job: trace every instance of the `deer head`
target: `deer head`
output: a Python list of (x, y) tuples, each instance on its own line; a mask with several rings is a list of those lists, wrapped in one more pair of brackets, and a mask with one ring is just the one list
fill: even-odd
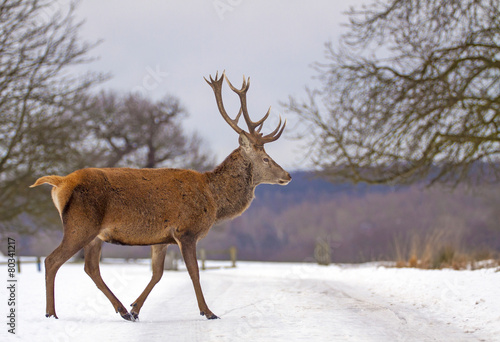
[[(250, 79), (243, 76), (243, 81), (241, 89), (234, 87), (223, 72), (219, 79), (217, 72), (214, 80), (211, 75), (209, 82), (205, 77), (205, 80), (213, 89), (219, 111), (224, 119), (239, 135), (239, 140), (240, 148), (246, 158), (252, 163), (254, 172), (253, 176), (255, 184), (274, 184), (287, 185), (291, 180), (291, 176), (266, 153), (264, 148), (264, 144), (277, 140), (281, 135), (286, 125), (286, 121), (282, 123), (281, 116), (277, 128), (272, 132), (266, 135), (261, 132), (264, 123), (270, 113), (270, 108), (262, 119), (255, 122), (251, 120), (247, 108), (246, 94), (249, 88), (250, 83)], [(230, 88), (239, 96), (241, 107), (235, 119), (231, 119), (224, 107), (222, 97), (222, 85), (225, 78)], [(238, 122), (242, 114), (248, 128), (248, 132), (238, 126)]]

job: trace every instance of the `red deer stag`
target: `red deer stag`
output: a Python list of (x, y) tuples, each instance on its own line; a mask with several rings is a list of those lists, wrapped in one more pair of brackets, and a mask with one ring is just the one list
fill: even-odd
[[(264, 135), (260, 132), (269, 112), (260, 121), (252, 122), (247, 111), (246, 94), (249, 88), (249, 80), (243, 79), (242, 89), (235, 88), (223, 73), (220, 78), (205, 80), (212, 87), (220, 113), (225, 120), (239, 135), (239, 146), (213, 171), (202, 173), (190, 170), (173, 169), (90, 168), (78, 170), (64, 177), (52, 175), (39, 178), (31, 187), (47, 183), (53, 186), (51, 196), (62, 220), (64, 234), (61, 244), (45, 259), (46, 279), (46, 316), (57, 318), (54, 300), (54, 284), (56, 273), (62, 264), (83, 247), (85, 258), (85, 271), (111, 302), (115, 310), (126, 320), (135, 321), (149, 293), (162, 276), (167, 245), (175, 243), (179, 246), (193, 284), (200, 312), (209, 319), (219, 318), (207, 307), (200, 284), (196, 250), (196, 243), (204, 237), (215, 223), (238, 216), (248, 208), (254, 197), (254, 188), (261, 183), (287, 185), (292, 177), (276, 163), (265, 151), (263, 145), (276, 140), (281, 136), (286, 124), (280, 121), (278, 126), (272, 133)], [(99, 269), (102, 241), (127, 245), (152, 245), (152, 279), (142, 293), (132, 305), (130, 313), (104, 283)], [(241, 107), (235, 119), (231, 119), (224, 108), (222, 97), (222, 86), (224, 78), (232, 90), (239, 96)], [(242, 113), (248, 128), (248, 133), (237, 125)]]

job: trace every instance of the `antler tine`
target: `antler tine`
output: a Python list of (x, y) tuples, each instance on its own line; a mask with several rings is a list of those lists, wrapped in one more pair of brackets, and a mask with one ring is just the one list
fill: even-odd
[(263, 124), (262, 124), (258, 126), (256, 130), (257, 133), (260, 133), (263, 127)]
[(250, 78), (249, 76), (246, 80), (244, 74), (243, 76), (243, 80), (241, 89), (239, 89), (233, 86), (231, 82), (230, 82), (228, 78), (225, 74), (223, 75), (227, 82), (229, 86), (233, 91), (239, 95), (244, 95), (248, 91), (250, 83)]
[(218, 72), (217, 72), (214, 80), (211, 75), (209, 75), (210, 81), (209, 81), (204, 77), (205, 81), (210, 85), (213, 90), (215, 95), (218, 108), (220, 113), (227, 123), (239, 134), (243, 131), (237, 124), (240, 117), (242, 113), (242, 108), (239, 112), (234, 120), (230, 118), (225, 109), (223, 104), (222, 95), (222, 84), (225, 77), (225, 72), (224, 70), (220, 78), (218, 78)]
[(255, 123), (258, 125), (256, 126), (257, 130), (256, 132), (258, 133), (262, 130), (264, 121), (267, 119), (270, 113), (271, 107), (269, 107), (269, 108), (265, 115), (262, 119)]
[(250, 118), (248, 113), (246, 97), (246, 92), (248, 91), (250, 84), (250, 78), (245, 79), (243, 75), (243, 81), (241, 89), (235, 88), (229, 80), (227, 76), (224, 75), (224, 79), (225, 78), (230, 88), (240, 97), (241, 109), (243, 113), (244, 118), (249, 130), (250, 135), (256, 135), (255, 130), (257, 128), (263, 123), (266, 118), (267, 118), (268, 114), (262, 119), (254, 123)]
[[(223, 71), (220, 79), (217, 72), (214, 80), (210, 74), (210, 82), (204, 77), (205, 81), (211, 86), (214, 92), (219, 110), (219, 111), (227, 123), (239, 134), (245, 131), (237, 125), (242, 113), (248, 128), (248, 134), (256, 146), (262, 146), (263, 144), (277, 140), (283, 132), (286, 125), (286, 119), (282, 125), (282, 120), (281, 116), (277, 128), (272, 132), (264, 136), (261, 132), (264, 123), (270, 114), (271, 107), (270, 106), (263, 118), (255, 122), (250, 119), (247, 108), (246, 93), (248, 91), (250, 83), (250, 77), (246, 78), (243, 75), (243, 82), (240, 90), (233, 86)], [(241, 106), (235, 119), (231, 119), (225, 110), (222, 99), (222, 86), (224, 78), (226, 80), (230, 88), (239, 96)]]
[(286, 118), (282, 126), (282, 119), (280, 114), (280, 120), (278, 125), (276, 129), (272, 132), (266, 135), (259, 138), (262, 144), (263, 144), (275, 141), (280, 137), (283, 132), (287, 122)]
[(218, 71), (217, 71), (215, 76), (215, 80), (213, 79), (211, 75), (209, 75), (210, 81), (209, 81), (204, 77), (203, 77), (206, 82), (213, 88), (212, 83), (217, 81), (217, 82), (221, 80), (219, 79), (218, 81)]

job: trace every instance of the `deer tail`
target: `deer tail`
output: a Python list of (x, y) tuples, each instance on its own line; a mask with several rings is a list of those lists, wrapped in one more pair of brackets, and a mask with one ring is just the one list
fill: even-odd
[(51, 185), (57, 187), (63, 182), (63, 179), (64, 177), (53, 175), (49, 176), (45, 176), (40, 178), (32, 185), (29, 187), (32, 188), (46, 183)]

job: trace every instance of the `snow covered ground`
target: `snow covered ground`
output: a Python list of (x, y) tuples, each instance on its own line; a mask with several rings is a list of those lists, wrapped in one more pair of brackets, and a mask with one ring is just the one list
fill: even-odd
[[(401, 269), (381, 267), (375, 264), (322, 266), (303, 264), (239, 262), (236, 269), (214, 269), (201, 272), (202, 285), (209, 308), (222, 319), (209, 321), (199, 315), (193, 288), (187, 271), (166, 272), (147, 300), (140, 314), (140, 322), (125, 322), (114, 310), (109, 302), (84, 272), (82, 264), (64, 264), (56, 276), (56, 310), (60, 319), (45, 318), (44, 272), (38, 273), (34, 264), (23, 264), (22, 273), (18, 274), (16, 330), (15, 336), (7, 332), (9, 326), (3, 323), (0, 341), (142, 341), (419, 341), (500, 341), (500, 272), (490, 269), (471, 271)], [(150, 280), (150, 266), (146, 264), (106, 264), (101, 266), (102, 277), (124, 305), (132, 303)], [(0, 288), (2, 298), (8, 298), (7, 281)], [(2, 314), (6, 323), (9, 308), (5, 299)]]

